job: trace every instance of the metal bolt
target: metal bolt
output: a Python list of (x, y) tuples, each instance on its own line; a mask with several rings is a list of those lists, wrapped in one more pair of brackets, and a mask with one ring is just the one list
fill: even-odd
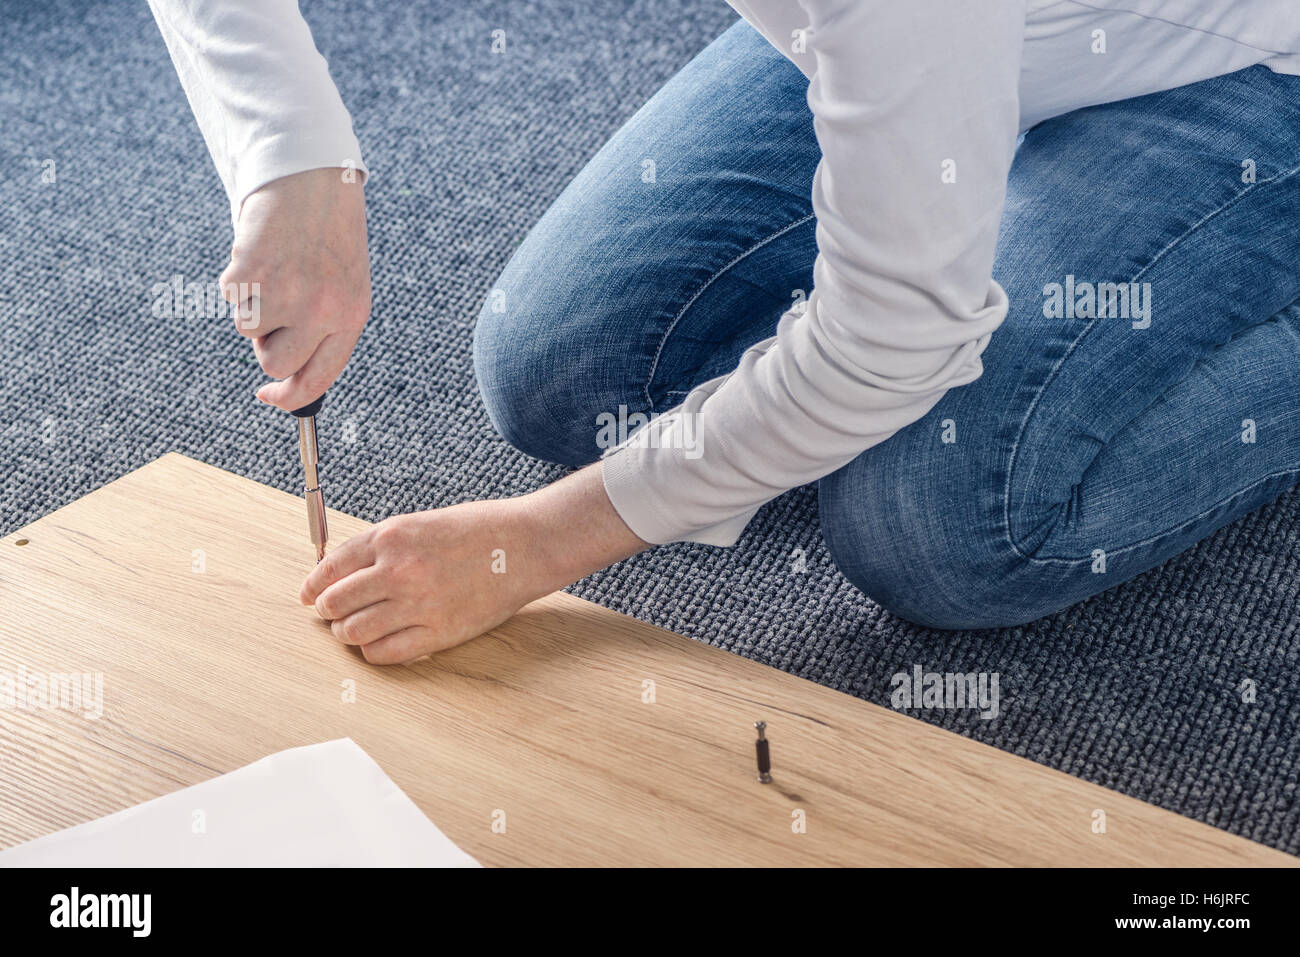
[(766, 722), (759, 721), (754, 724), (757, 731), (756, 752), (758, 767), (758, 776), (757, 780), (761, 783), (770, 783), (772, 779), (770, 772), (771, 765), (769, 743), (765, 736)]

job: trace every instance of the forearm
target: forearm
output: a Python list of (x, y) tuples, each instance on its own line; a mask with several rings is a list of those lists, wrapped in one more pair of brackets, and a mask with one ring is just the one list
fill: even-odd
[(526, 544), (525, 567), (538, 595), (546, 594), (563, 588), (597, 571), (649, 548), (649, 544), (635, 535), (623, 521), (609, 500), (602, 477), (602, 463), (596, 463), (539, 490), (514, 500)]

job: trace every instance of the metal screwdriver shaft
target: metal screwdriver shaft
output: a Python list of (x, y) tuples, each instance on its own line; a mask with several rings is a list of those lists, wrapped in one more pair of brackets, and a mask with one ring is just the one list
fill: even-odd
[(307, 504), (309, 535), (315, 548), (317, 564), (323, 560), (328, 536), (325, 505), (319, 479), (319, 454), (315, 418), (323, 403), (323, 396), (312, 403), (293, 412), (298, 421), (299, 446), (304, 472), (304, 496)]

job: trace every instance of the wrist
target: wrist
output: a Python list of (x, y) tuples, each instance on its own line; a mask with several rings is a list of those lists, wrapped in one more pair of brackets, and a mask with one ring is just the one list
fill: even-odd
[(617, 513), (605, 492), (600, 463), (596, 463), (541, 489), (514, 500), (518, 511), (518, 526), (523, 529), (528, 553), (536, 558), (528, 563), (536, 571), (538, 595), (553, 592), (650, 547), (632, 532)]

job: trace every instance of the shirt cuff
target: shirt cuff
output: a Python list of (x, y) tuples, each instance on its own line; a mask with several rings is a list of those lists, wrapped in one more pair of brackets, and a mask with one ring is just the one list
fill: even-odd
[(242, 204), (247, 197), (272, 181), (294, 174), (322, 168), (339, 168), (342, 177), (348, 169), (355, 170), (356, 182), (365, 184), (370, 172), (362, 160), (359, 142), (350, 127), (346, 129), (322, 131), (288, 131), (272, 136), (256, 150), (240, 157), (231, 188), (232, 219), (237, 225)]
[(650, 544), (663, 544), (680, 541), (727, 547), (735, 543), (760, 506), (749, 509), (713, 525), (702, 528), (683, 527), (681, 523), (681, 509), (650, 480), (645, 456), (659, 454), (681, 454), (680, 450), (648, 447), (634, 444), (635, 436), (623, 445), (611, 450), (602, 460), (602, 477), (605, 490), (616, 512), (633, 533)]

